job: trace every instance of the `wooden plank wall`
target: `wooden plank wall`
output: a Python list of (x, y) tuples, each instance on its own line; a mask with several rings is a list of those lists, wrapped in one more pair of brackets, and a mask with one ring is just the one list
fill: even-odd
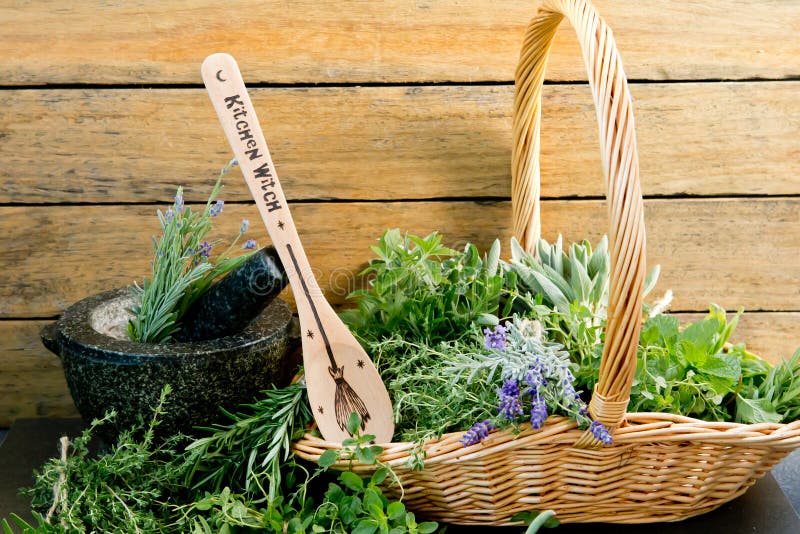
[[(352, 283), (345, 274), (356, 271), (369, 258), (368, 244), (390, 225), (416, 233), (440, 229), (451, 244), (472, 240), (485, 247), (496, 236), (510, 236), (509, 177), (512, 78), (522, 34), (536, 8), (528, 1), (435, 0), (249, 2), (165, 1), (67, 3), (44, 1), (0, 3), (0, 322), (0, 428), (18, 417), (75, 414), (57, 358), (42, 349), (37, 332), (73, 302), (98, 291), (127, 284), (148, 270), (149, 239), (156, 231), (155, 209), (170, 202), (176, 185), (184, 184), (188, 201), (203, 200), (230, 152), (200, 83), (199, 66), (206, 54), (227, 50), (240, 60), (311, 259), (329, 296), (339, 304)], [(694, 319), (711, 302), (748, 310), (737, 337), (771, 360), (789, 355), (800, 342), (800, 164), (800, 0), (661, 0), (597, 0), (596, 4), (614, 30), (631, 83), (636, 112), (648, 233), (648, 261), (664, 267), (658, 291), (675, 290), (674, 310)], [(596, 126), (584, 69), (571, 28), (561, 29), (550, 61), (543, 133), (544, 221), (546, 237), (599, 238), (605, 228)], [(237, 172), (226, 182), (223, 228), (234, 232), (242, 218), (259, 219)], [(264, 231), (253, 225), (260, 244), (268, 242)]]

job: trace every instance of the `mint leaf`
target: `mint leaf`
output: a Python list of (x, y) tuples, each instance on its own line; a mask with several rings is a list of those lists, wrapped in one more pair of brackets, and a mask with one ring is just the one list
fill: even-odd
[(683, 339), (678, 342), (677, 353), (678, 357), (682, 359), (682, 361), (696, 369), (700, 369), (704, 367), (706, 363), (708, 353), (707, 348), (701, 347), (694, 342), (686, 339)]
[(647, 336), (655, 336), (654, 340), (647, 343), (642, 343), (643, 346), (659, 344), (668, 347), (674, 346), (679, 333), (679, 321), (675, 316), (662, 314), (648, 319), (643, 326), (643, 332), (649, 332)]
[(387, 508), (387, 514), (389, 518), (394, 521), (398, 521), (405, 518), (406, 511), (405, 507), (403, 503), (398, 501), (394, 501), (389, 504)]
[(352, 412), (349, 417), (346, 427), (347, 430), (350, 435), (356, 435), (358, 431), (361, 424), (361, 421), (359, 416), (356, 412)]
[(688, 325), (679, 335), (679, 341), (689, 341), (693, 343), (699, 348), (707, 353), (712, 353), (722, 325), (718, 319), (712, 316), (698, 322)]
[(365, 519), (360, 522), (352, 532), (352, 534), (374, 534), (378, 530), (378, 526), (374, 522), (374, 521), (369, 519)]
[(371, 483), (375, 485), (379, 485), (384, 482), (387, 477), (389, 473), (389, 469), (382, 467), (378, 469), (373, 474), (371, 478)]
[(739, 360), (735, 355), (722, 353), (717, 355), (708, 357), (705, 362), (704, 366), (699, 371), (705, 374), (719, 377), (733, 379), (737, 382), (742, 373), (741, 365)]
[(737, 422), (750, 423), (761, 423), (768, 422), (779, 423), (782, 418), (775, 410), (772, 404), (765, 399), (746, 399), (737, 394), (736, 405), (736, 416)]

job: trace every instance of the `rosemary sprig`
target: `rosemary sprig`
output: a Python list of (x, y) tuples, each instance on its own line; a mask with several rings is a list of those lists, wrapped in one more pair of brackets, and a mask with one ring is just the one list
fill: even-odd
[(226, 485), (234, 491), (249, 492), (255, 486), (269, 486), (268, 495), (270, 502), (277, 496), (281, 483), (281, 464), (288, 459), (290, 452), (290, 441), (299, 437), (313, 418), (305, 396), (305, 385), (301, 380), (283, 389), (274, 388), (263, 392), (263, 398), (252, 404), (242, 406), (248, 410), (235, 413), (223, 412), (231, 419), (231, 423), (207, 429), (212, 435), (197, 440), (187, 447), (193, 466), (185, 480), (195, 488), (210, 488), (218, 492)]

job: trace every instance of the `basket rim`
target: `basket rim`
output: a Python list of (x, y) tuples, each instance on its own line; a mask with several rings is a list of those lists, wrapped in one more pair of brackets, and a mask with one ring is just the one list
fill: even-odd
[[(507, 450), (537, 445), (545, 447), (561, 448), (565, 446), (579, 450), (619, 454), (621, 448), (628, 450), (639, 445), (654, 445), (681, 442), (702, 443), (711, 446), (754, 448), (765, 448), (790, 451), (800, 447), (800, 420), (787, 423), (761, 423), (711, 422), (681, 415), (659, 412), (634, 412), (626, 414), (626, 424), (618, 428), (614, 435), (614, 445), (592, 449), (580, 449), (573, 446), (576, 437), (583, 433), (575, 422), (565, 416), (550, 416), (540, 430), (532, 429), (529, 423), (522, 424), (518, 433), (504, 429), (494, 430), (482, 442), (469, 446), (464, 446), (459, 442), (465, 431), (445, 433), (439, 438), (428, 439), (420, 444), (413, 442), (376, 443), (385, 449), (378, 459), (392, 466), (402, 465), (413, 452), (421, 448), (426, 454), (425, 465), (475, 460)], [(341, 443), (327, 441), (307, 431), (303, 437), (291, 443), (293, 452), (304, 459), (315, 462), (325, 450), (342, 450)], [(350, 465), (349, 459), (339, 462)]]

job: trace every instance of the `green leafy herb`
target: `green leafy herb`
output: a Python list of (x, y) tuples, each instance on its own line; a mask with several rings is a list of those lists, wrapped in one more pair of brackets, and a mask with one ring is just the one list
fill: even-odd
[[(771, 369), (763, 381), (757, 385), (758, 389), (757, 393), (751, 393), (752, 396), (758, 396), (749, 403), (759, 403), (758, 407), (764, 412), (760, 417), (747, 418), (747, 408), (738, 411), (742, 420), (749, 422), (759, 422), (763, 421), (778, 422), (788, 422), (800, 419), (800, 350), (799, 348), (789, 360), (785, 360)], [(746, 401), (740, 395), (737, 399), (737, 403)]]
[(507, 314), (511, 306), (500, 312), (500, 300), (504, 293), (504, 278), (499, 260), (500, 244), (496, 241), (488, 255), (483, 259), (474, 245), (468, 244), (461, 253), (443, 246), (439, 234), (433, 233), (424, 238), (412, 235), (401, 235), (398, 229), (386, 231), (373, 250), (377, 256), (361, 274), (370, 277), (370, 289), (353, 292), (349, 297), (357, 300), (357, 308), (343, 312), (341, 317), (364, 340), (378, 341), (396, 336), (412, 341), (434, 344), (463, 336), (471, 330), (473, 323), (493, 325), (498, 323), (498, 313)]
[[(468, 429), (475, 421), (496, 410), (496, 392), (490, 387), (469, 385), (464, 381), (453, 384), (452, 375), (447, 374), (446, 369), (452, 368), (463, 356), (486, 353), (481, 340), (471, 337), (435, 344), (409, 341), (397, 337), (380, 341), (367, 342), (367, 348), (380, 371), (393, 402), (395, 421), (395, 436), (404, 441), (419, 442), (448, 432)], [(481, 375), (479, 381), (486, 377)]]
[(175, 446), (183, 437), (177, 435), (157, 444), (155, 437), (155, 430), (165, 409), (165, 403), (171, 388), (167, 387), (162, 392), (159, 402), (148, 425), (131, 429), (121, 433), (116, 444), (107, 452), (96, 457), (91, 454), (89, 444), (94, 430), (116, 417), (113, 411), (100, 420), (96, 420), (77, 438), (72, 441), (62, 440), (62, 456), (46, 463), (37, 475), (34, 487), (29, 492), (38, 526), (17, 523), (25, 532), (111, 532), (142, 533), (158, 531), (169, 513), (169, 498), (182, 494), (181, 481), (188, 467), (175, 450)]

